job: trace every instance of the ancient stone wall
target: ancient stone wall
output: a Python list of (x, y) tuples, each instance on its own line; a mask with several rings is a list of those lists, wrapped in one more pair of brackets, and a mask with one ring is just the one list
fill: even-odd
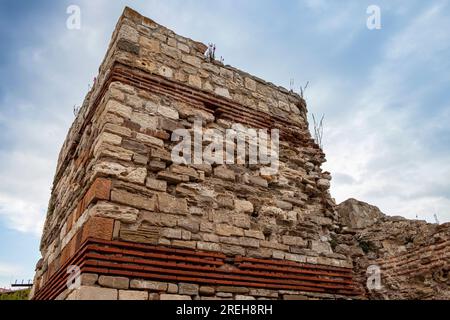
[(371, 299), (450, 299), (450, 223), (440, 225), (427, 223), (419, 220), (409, 220), (402, 217), (393, 217), (384, 215), (378, 208), (350, 198), (337, 207), (342, 228), (337, 235), (335, 251), (352, 257), (358, 282), (366, 283), (368, 266), (378, 266), (380, 271), (381, 288), (369, 290), (366, 286), (366, 296)]
[[(97, 78), (69, 132), (60, 154), (41, 245), (42, 259), (38, 262), (32, 295), (36, 299), (227, 299), (252, 299), (345, 298), (357, 296), (361, 292), (352, 279), (352, 262), (347, 256), (332, 251), (332, 235), (338, 218), (328, 191), (331, 176), (319, 168), (325, 160), (322, 150), (312, 140), (308, 128), (305, 102), (298, 95), (236, 69), (205, 57), (206, 46), (179, 35), (126, 7), (117, 25)], [(237, 122), (249, 128), (280, 129), (279, 171), (271, 175), (260, 175), (261, 165), (237, 164), (218, 165), (209, 163), (182, 165), (173, 162), (171, 151), (176, 144), (170, 137), (176, 129), (185, 128), (194, 135), (213, 128), (223, 132)], [(67, 288), (68, 266), (81, 268), (81, 288)], [(201, 132), (193, 126), (196, 119), (202, 119)]]

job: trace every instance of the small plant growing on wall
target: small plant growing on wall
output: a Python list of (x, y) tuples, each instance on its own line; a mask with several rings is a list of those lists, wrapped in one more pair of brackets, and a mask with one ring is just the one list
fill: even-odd
[(206, 49), (205, 55), (208, 61), (214, 61), (215, 59), (216, 44), (210, 43), (208, 45), (207, 51)]
[(322, 138), (323, 140), (323, 122), (325, 115), (322, 115), (320, 121), (316, 121), (315, 115), (313, 114), (312, 114), (314, 130), (314, 139), (317, 145), (322, 149), (323, 149)]

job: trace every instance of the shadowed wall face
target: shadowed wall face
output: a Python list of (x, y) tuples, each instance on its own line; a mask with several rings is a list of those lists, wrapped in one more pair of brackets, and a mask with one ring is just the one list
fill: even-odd
[[(207, 46), (179, 35), (126, 8), (117, 25), (94, 87), (88, 94), (82, 107), (70, 130), (60, 154), (41, 247), (43, 259), (38, 263), (33, 294), (36, 299), (165, 299), (222, 298), (251, 299), (262, 297), (277, 299), (308, 298), (337, 298), (357, 295), (358, 291), (352, 281), (351, 261), (344, 255), (333, 252), (331, 235), (337, 220), (333, 201), (328, 192), (331, 176), (319, 168), (325, 160), (322, 150), (312, 140), (308, 130), (305, 100), (293, 93), (204, 56)], [(178, 164), (171, 152), (178, 142), (173, 140), (174, 132), (183, 128), (193, 137), (210, 129), (223, 133), (237, 124), (256, 129), (279, 130), (278, 170), (269, 175), (261, 175), (262, 164), (214, 163)], [(67, 287), (68, 266), (77, 266), (81, 273), (81, 287)]]

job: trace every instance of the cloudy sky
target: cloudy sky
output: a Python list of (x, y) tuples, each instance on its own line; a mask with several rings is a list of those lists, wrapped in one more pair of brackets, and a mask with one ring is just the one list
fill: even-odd
[[(13, 281), (32, 278), (35, 264), (39, 257), (38, 246), (59, 150), (73, 118), (73, 105), (80, 105), (104, 55), (114, 26), (126, 4), (178, 33), (206, 43), (214, 42), (227, 63), (285, 87), (294, 79), (296, 90), (309, 80), (310, 84), (305, 94), (311, 114), (325, 115), (324, 149), (327, 155), (325, 169), (333, 173), (332, 194), (338, 202), (352, 197), (377, 205), (384, 213), (434, 221), (435, 212), (440, 222), (450, 221), (450, 1), (392, 1), (338, 1), (316, 0), (294, 1), (117, 1), (98, 0), (82, 1), (0, 1), (0, 287), (6, 286)], [(67, 7), (74, 4), (81, 8), (81, 30), (66, 29)], [(374, 4), (381, 8), (381, 30), (369, 30), (366, 25), (368, 6)]]

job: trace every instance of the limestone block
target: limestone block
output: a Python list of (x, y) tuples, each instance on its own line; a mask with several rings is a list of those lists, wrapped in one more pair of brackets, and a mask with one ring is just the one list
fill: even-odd
[(232, 236), (230, 235), (242, 236), (245, 234), (244, 233), (243, 229), (227, 224), (217, 224), (215, 230), (218, 235), (225, 236)]
[(199, 294), (202, 296), (211, 296), (215, 294), (215, 290), (214, 287), (206, 286), (200, 286), (199, 290)]
[(185, 283), (179, 283), (178, 286), (178, 293), (182, 295), (197, 295), (199, 291), (199, 285), (195, 284)]
[(214, 251), (218, 252), (221, 251), (221, 248), (219, 244), (210, 242), (206, 242), (198, 241), (197, 244), (197, 248), (200, 250), (210, 251)]
[(282, 236), (282, 243), (288, 245), (303, 247), (306, 247), (308, 244), (308, 242), (300, 237), (293, 236), (289, 236), (285, 235), (286, 236)]
[(165, 194), (158, 194), (158, 209), (162, 212), (176, 214), (180, 214), (184, 215), (188, 212), (186, 199), (181, 198), (177, 198), (170, 195), (163, 193)]
[(120, 221), (124, 223), (132, 223), (136, 222), (138, 216), (139, 210), (132, 207), (125, 206), (111, 203), (110, 202), (100, 201), (91, 208), (90, 211), (93, 216), (97, 216), (115, 219)]
[(178, 291), (178, 286), (177, 284), (169, 283), (168, 282), (168, 287), (167, 292), (170, 293), (177, 293)]
[(101, 161), (95, 164), (92, 171), (96, 174), (104, 174), (113, 176), (123, 180), (139, 184), (144, 184), (146, 176), (147, 176), (147, 172), (146, 168), (140, 167), (136, 168), (136, 167), (127, 166), (117, 163), (104, 160), (106, 161)]
[(148, 300), (149, 295), (146, 291), (128, 290), (119, 290), (119, 300)]
[(165, 106), (161, 106), (160, 104), (157, 109), (158, 114), (165, 117), (176, 120), (180, 118), (179, 117), (178, 111), (173, 108)]
[(235, 298), (235, 300), (256, 300), (256, 298), (251, 296), (245, 295), (236, 295)]
[(190, 55), (183, 55), (182, 57), (182, 61), (197, 68), (200, 68), (201, 66), (201, 61), (198, 57)]
[(101, 275), (98, 280), (98, 282), (101, 286), (118, 289), (128, 289), (129, 285), (129, 279), (124, 277), (107, 276)]
[(126, 119), (130, 119), (132, 112), (132, 108), (114, 100), (109, 100), (106, 105), (105, 107), (105, 111), (109, 113), (113, 113), (118, 115)]
[(105, 288), (89, 286), (82, 286), (79, 288), (74, 290), (67, 298), (67, 300), (118, 300), (118, 289)]
[(252, 213), (254, 209), (253, 205), (250, 201), (244, 200), (235, 199), (234, 201), (235, 211), (239, 213)]
[(164, 141), (161, 139), (154, 137), (150, 135), (139, 133), (137, 133), (136, 136), (136, 140), (145, 144), (152, 145), (160, 147), (163, 147), (164, 145)]
[(194, 233), (197, 233), (200, 229), (200, 224), (199, 222), (192, 219), (186, 218), (182, 219), (179, 219), (178, 222), (178, 226)]
[(230, 170), (223, 166), (220, 166), (214, 169), (214, 176), (225, 180), (234, 181), (235, 179), (235, 175), (234, 171)]
[(142, 289), (156, 291), (166, 291), (168, 287), (168, 284), (163, 282), (154, 281), (140, 280), (134, 279), (130, 281), (130, 288), (137, 289)]
[(160, 296), (160, 300), (192, 300), (190, 296), (186, 295), (168, 294), (161, 294)]
[(155, 197), (150, 197), (141, 195), (134, 193), (129, 192), (121, 189), (114, 189), (111, 193), (111, 197), (112, 201), (122, 204), (151, 211), (155, 211), (155, 203), (156, 205)]
[(244, 235), (247, 237), (259, 239), (264, 240), (265, 238), (263, 233), (259, 230), (244, 230)]
[(146, 181), (146, 186), (153, 190), (161, 191), (165, 192), (167, 188), (167, 182), (165, 181), (151, 178), (147, 178)]

